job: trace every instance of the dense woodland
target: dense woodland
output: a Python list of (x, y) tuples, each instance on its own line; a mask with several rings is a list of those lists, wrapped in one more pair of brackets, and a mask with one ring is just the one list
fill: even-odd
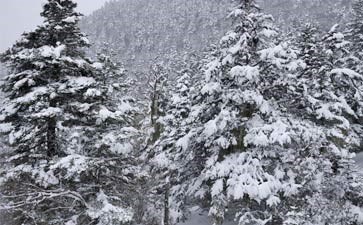
[[(223, 35), (230, 30), (233, 20), (226, 17), (233, 8), (233, 0), (147, 0), (120, 0), (107, 2), (103, 7), (81, 21), (81, 27), (89, 36), (92, 43), (91, 52), (95, 54), (104, 50), (107, 44), (107, 49), (112, 49), (112, 53), (116, 55), (118, 60), (132, 73), (137, 73), (138, 77), (148, 70), (151, 64), (161, 61), (176, 70), (182, 69), (182, 65), (177, 65), (190, 55), (208, 53), (211, 46), (216, 44)], [(351, 0), (256, 0), (266, 13), (273, 15), (275, 26), (285, 33), (293, 33), (307, 22), (313, 23), (327, 32), (334, 24), (339, 23), (344, 27), (351, 17)]]
[(3, 99), (0, 112), (1, 153), (0, 178), (0, 225), (152, 225), (201, 224), (189, 222), (196, 214), (204, 216), (203, 224), (218, 225), (363, 225), (363, 175), (353, 159), (363, 148), (363, 0), (256, 1), (252, 0), (130, 0), (110, 1), (101, 9), (82, 19), (73, 0), (46, 0), (41, 15), (45, 21), (33, 31), (24, 33), (18, 41), (0, 56), (1, 62), (8, 68), (1, 84)]

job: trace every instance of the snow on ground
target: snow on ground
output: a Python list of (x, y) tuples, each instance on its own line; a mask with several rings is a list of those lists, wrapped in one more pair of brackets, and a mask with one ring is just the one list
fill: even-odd
[[(208, 217), (208, 212), (204, 211), (199, 210), (201, 209), (195, 208), (196, 209), (191, 209), (191, 214), (190, 219), (184, 222), (176, 224), (179, 225), (211, 225), (212, 223)], [(239, 223), (232, 221), (227, 221), (222, 224), (224, 225), (236, 225)]]

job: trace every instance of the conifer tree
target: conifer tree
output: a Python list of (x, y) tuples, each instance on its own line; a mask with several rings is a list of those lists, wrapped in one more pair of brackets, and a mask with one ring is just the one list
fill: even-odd
[(282, 206), (290, 208), (283, 217), (293, 224), (339, 224), (343, 221), (348, 224), (361, 222), (357, 216), (359, 210), (361, 190), (356, 184), (362, 182), (362, 177), (357, 171), (351, 152), (359, 146), (359, 136), (356, 131), (357, 121), (360, 109), (356, 107), (361, 97), (360, 91), (355, 85), (361, 86), (362, 78), (358, 73), (346, 67), (346, 58), (349, 54), (347, 48), (348, 44), (345, 40), (343, 34), (339, 33), (336, 24), (323, 38), (309, 23), (299, 36), (298, 47), (300, 59), (305, 63), (298, 72), (288, 78), (285, 100), (282, 105), (291, 113), (290, 117), (300, 117), (311, 130), (306, 134), (319, 136), (318, 140), (304, 137), (296, 147), (299, 154), (294, 156), (298, 166), (293, 166), (289, 168), (296, 173), (296, 181), (299, 187), (296, 195), (284, 199)]
[(6, 157), (8, 164), (2, 172), (1, 192), (4, 197), (4, 208), (14, 219), (14, 224), (95, 224), (100, 225), (125, 223), (132, 220), (132, 211), (128, 208), (131, 204), (124, 198), (130, 185), (133, 172), (131, 157), (133, 150), (133, 136), (137, 133), (129, 120), (134, 110), (130, 107), (116, 107), (109, 100), (102, 69), (105, 64), (95, 63), (85, 56), (84, 48), (89, 46), (86, 36), (80, 32), (78, 25), (81, 14), (74, 11), (76, 4), (71, 0), (48, 0), (44, 5), (42, 15), (45, 19), (44, 23), (34, 31), (23, 34), (22, 39), (0, 57), (8, 66), (11, 72), (5, 79), (3, 89), (6, 95), (5, 105), (1, 112), (1, 131), (9, 134), (8, 138), (11, 150)]
[(363, 71), (362, 65), (363, 55), (361, 50), (363, 46), (363, 24), (362, 20), (363, 16), (363, 1), (361, 0), (354, 0), (352, 5), (353, 13), (353, 18), (351, 22), (349, 23), (348, 36), (350, 42), (352, 43), (351, 48), (351, 52), (353, 55), (352, 59), (351, 66), (353, 66), (353, 69), (359, 73), (362, 73)]
[[(268, 84), (276, 82), (279, 69), (283, 71), (290, 67), (288, 59), (282, 59), (281, 54), (285, 57), (295, 56), (282, 46), (275, 46), (272, 41), (276, 33), (271, 23), (273, 18), (262, 13), (254, 1), (238, 1), (238, 5), (230, 15), (235, 21), (235, 28), (222, 38), (219, 48), (212, 55), (212, 61), (205, 66), (205, 79), (198, 88), (199, 93), (194, 97), (192, 109), (189, 120), (193, 121), (191, 130), (180, 141), (184, 143), (182, 148), (189, 161), (183, 172), (189, 176), (188, 193), (194, 197), (204, 199), (206, 204), (210, 204), (209, 214), (213, 219), (214, 224), (222, 224), (224, 220), (236, 216), (240, 224), (263, 224), (274, 220), (272, 208), (280, 202), (279, 194), (288, 181), (281, 174), (282, 167), (270, 168), (268, 163), (277, 164), (267, 156), (277, 155), (282, 145), (289, 142), (288, 138), (282, 134), (285, 125), (274, 110), (269, 100)], [(270, 153), (264, 150), (268, 145), (271, 149)], [(261, 63), (261, 57), (266, 61)]]
[[(324, 92), (328, 74), (333, 76), (337, 71), (327, 67), (318, 36), (312, 27), (308, 27), (302, 36), (305, 41), (297, 51), (287, 43), (276, 44), (276, 33), (271, 23), (271, 17), (261, 13), (254, 1), (239, 1), (238, 7), (230, 14), (236, 18), (235, 29), (222, 38), (219, 49), (213, 55), (214, 59), (204, 68), (206, 77), (199, 88), (200, 94), (193, 103), (190, 118), (193, 123), (190, 132), (183, 137), (186, 144), (185, 151), (191, 151), (188, 166), (190, 181), (187, 185), (187, 193), (193, 197), (203, 199), (215, 224), (222, 224), (224, 220), (236, 217), (240, 224), (324, 224), (324, 220), (334, 224), (342, 221), (359, 222), (356, 218), (359, 208), (348, 196), (352, 194), (360, 196), (361, 190), (354, 185), (361, 182), (361, 176), (355, 171), (351, 156), (351, 144), (356, 143), (345, 114), (351, 112), (349, 108), (343, 108), (343, 99)], [(334, 186), (342, 195), (331, 195), (332, 201), (328, 201)], [(337, 204), (344, 210), (335, 211)], [(341, 138), (348, 142), (340, 142)]]

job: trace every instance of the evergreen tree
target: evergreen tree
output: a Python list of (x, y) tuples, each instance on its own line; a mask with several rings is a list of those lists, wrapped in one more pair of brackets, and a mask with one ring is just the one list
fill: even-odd
[(353, 55), (351, 64), (358, 73), (362, 73), (363, 72), (362, 63), (361, 63), (363, 59), (362, 51), (361, 50), (363, 46), (363, 24), (362, 20), (363, 16), (363, 1), (361, 0), (354, 0), (353, 3), (352, 10), (353, 8), (353, 18), (349, 26), (348, 34), (349, 40), (352, 44), (351, 47), (351, 51)]
[(6, 102), (1, 114), (1, 130), (9, 135), (11, 150), (6, 157), (8, 165), (2, 172), (1, 191), (4, 197), (5, 208), (14, 219), (14, 224), (87, 224), (91, 223), (100, 225), (125, 223), (132, 220), (132, 211), (128, 208), (131, 204), (124, 198), (130, 185), (134, 167), (131, 166), (133, 147), (132, 136), (137, 133), (128, 119), (133, 115), (132, 107), (115, 107), (109, 100), (107, 92), (108, 88), (104, 81), (102, 73), (103, 64), (93, 62), (85, 56), (84, 48), (89, 46), (88, 41), (77, 25), (81, 15), (74, 11), (76, 4), (71, 0), (48, 0), (44, 5), (42, 15), (45, 19), (44, 24), (38, 27), (35, 31), (23, 34), (22, 39), (0, 57), (9, 66), (10, 72), (3, 85), (3, 89), (6, 94)]
[[(305, 37), (298, 41), (299, 56), (305, 64), (297, 73), (292, 74), (286, 82), (287, 86), (285, 100), (282, 105), (291, 113), (290, 117), (300, 117), (306, 123), (305, 128), (311, 127), (307, 135), (316, 135), (317, 139), (304, 137), (296, 147), (299, 154), (294, 155), (296, 166), (289, 167), (296, 175), (296, 181), (299, 186), (298, 193), (290, 198), (285, 198), (282, 205), (287, 208), (283, 217), (291, 224), (339, 224), (343, 221), (348, 224), (354, 224), (361, 221), (358, 216), (362, 189), (355, 184), (362, 182), (362, 177), (357, 171), (351, 152), (359, 146), (359, 136), (356, 131), (358, 114), (361, 110), (356, 107), (360, 103), (361, 94), (356, 85), (361, 86), (362, 78), (358, 73), (345, 67), (348, 54), (347, 48), (348, 44), (344, 39), (344, 35), (338, 32), (336, 25), (325, 35), (321, 38), (315, 28), (308, 25), (298, 37)], [(313, 142), (314, 146), (310, 144), (306, 140)]]
[[(277, 162), (270, 159), (274, 154), (277, 158), (282, 145), (289, 141), (287, 137), (283, 135), (284, 125), (269, 101), (268, 85), (277, 81), (278, 69), (283, 71), (290, 66), (288, 60), (282, 58), (277, 62), (277, 57), (283, 55), (288, 57), (292, 54), (282, 46), (274, 46), (273, 42), (276, 32), (271, 24), (272, 18), (262, 13), (254, 1), (238, 1), (238, 7), (229, 15), (235, 19), (235, 28), (222, 38), (219, 49), (213, 53), (212, 60), (205, 68), (206, 77), (197, 91), (200, 91), (193, 102), (190, 118), (193, 122), (191, 130), (181, 139), (186, 156), (189, 150), (189, 157), (185, 157), (188, 167), (182, 169), (189, 176), (188, 191), (193, 197), (202, 198), (210, 206), (209, 215), (213, 218), (214, 224), (222, 224), (223, 220), (237, 215), (240, 224), (262, 224), (272, 221), (273, 207), (280, 202), (279, 194), (282, 190), (284, 182), (289, 183), (283, 176)], [(271, 148), (270, 152), (264, 150), (267, 146)], [(262, 56), (265, 60), (265, 64), (260, 62)], [(261, 126), (269, 122), (273, 124)], [(269, 167), (274, 164), (277, 168)], [(274, 70), (267, 70), (274, 66)]]
[[(343, 96), (334, 96), (327, 76), (342, 73), (327, 66), (317, 33), (309, 25), (301, 36), (304, 40), (298, 50), (294, 50), (288, 43), (276, 44), (276, 33), (271, 23), (271, 17), (261, 13), (254, 1), (239, 1), (238, 7), (230, 14), (236, 18), (235, 29), (222, 38), (219, 49), (214, 54), (214, 59), (205, 68), (206, 79), (199, 88), (201, 96), (196, 98), (190, 115), (193, 122), (191, 130), (183, 138), (192, 157), (188, 163), (190, 181), (187, 192), (193, 197), (204, 199), (205, 203), (210, 204), (209, 213), (215, 224), (221, 224), (226, 219), (236, 216), (240, 224), (323, 224), (327, 221), (338, 224), (342, 221), (359, 222), (356, 218), (359, 208), (348, 196), (360, 196), (361, 190), (354, 185), (361, 182), (361, 176), (355, 171), (350, 152), (356, 140), (345, 114), (354, 116), (348, 104), (344, 105)], [(352, 71), (343, 70), (344, 75), (358, 75)], [(335, 189), (340, 191), (336, 196), (331, 192)], [(338, 208), (343, 210), (334, 211)]]

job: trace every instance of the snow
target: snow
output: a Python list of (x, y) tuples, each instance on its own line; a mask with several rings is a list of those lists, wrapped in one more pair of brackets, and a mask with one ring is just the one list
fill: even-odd
[(13, 127), (11, 123), (0, 123), (0, 133), (5, 133), (10, 132), (13, 128)]
[(35, 180), (35, 182), (45, 188), (51, 185), (54, 185), (59, 184), (59, 180), (55, 177), (52, 171), (47, 171), (44, 167), (44, 163), (42, 166), (42, 162), (39, 162), (40, 165), (36, 165), (32, 166), (28, 165), (21, 165), (14, 167), (7, 173), (5, 178), (7, 179), (12, 178), (18, 174), (19, 173), (24, 173), (22, 172), (29, 173)]
[(114, 118), (115, 117), (115, 113), (113, 112), (112, 112), (105, 107), (102, 107), (100, 111), (99, 112), (99, 116), (100, 118), (103, 122), (110, 118)]
[(212, 197), (215, 196), (217, 196), (221, 194), (224, 189), (224, 179), (217, 179), (219, 180), (215, 181), (211, 189), (211, 193)]
[(81, 88), (88, 87), (96, 83), (96, 80), (94, 78), (90, 77), (76, 77), (68, 76), (67, 79), (68, 79), (68, 83), (71, 87), (76, 88)]
[(63, 27), (59, 25), (58, 25), (54, 27), (56, 30), (60, 30), (64, 28)]
[(352, 214), (356, 215), (357, 221), (357, 222), (362, 223), (363, 223), (363, 209), (356, 206), (351, 206)]
[(32, 116), (32, 117), (37, 118), (49, 118), (54, 117), (58, 115), (61, 115), (62, 111), (63, 113), (62, 109), (54, 107), (50, 107), (45, 109), (44, 109), (37, 113), (34, 113)]
[[(197, 207), (195, 207), (191, 209), (190, 208), (191, 214), (188, 220), (187, 221), (178, 223), (177, 225), (212, 225), (211, 220), (208, 216), (208, 212), (203, 211)], [(238, 222), (232, 221), (226, 221), (221, 225), (238, 225)]]
[(115, 113), (119, 116), (120, 114), (124, 114), (129, 112), (133, 112), (131, 111), (135, 110), (135, 107), (131, 105), (132, 104), (128, 101), (122, 101), (122, 103), (121, 101), (117, 107), (117, 111)]
[(89, 44), (90, 44), (90, 42), (88, 38), (86, 37), (81, 37), (81, 39), (84, 43)]
[(261, 94), (256, 91), (258, 90), (246, 90), (241, 93), (241, 96), (243, 96), (245, 102), (250, 103), (256, 104), (259, 107), (266, 106), (265, 104), (266, 102)]
[(217, 122), (216, 120), (212, 120), (208, 122), (205, 125), (204, 129), (203, 134), (208, 138), (213, 135), (218, 131)]
[(104, 65), (102, 64), (104, 63), (95, 62), (97, 63), (93, 63), (92, 66), (96, 69), (102, 69)]
[(209, 83), (208, 83), (202, 88), (201, 93), (204, 94), (210, 94), (210, 95), (216, 92), (220, 92), (221, 90), (221, 88), (220, 83), (216, 82), (211, 82)]
[[(111, 132), (103, 136), (101, 142), (99, 143), (104, 144), (105, 144), (109, 146), (112, 153), (121, 155), (125, 155), (125, 156), (133, 151), (133, 145), (130, 143), (121, 141), (120, 138), (121, 136), (119, 132), (118, 134), (119, 130), (118, 132)], [(124, 140), (127, 141), (129, 140)]]
[(340, 76), (345, 75), (349, 76), (348, 77), (353, 79), (354, 78), (362, 79), (363, 78), (362, 75), (350, 69), (346, 68), (340, 68), (338, 69), (334, 69), (328, 74), (332, 75), (336, 74)]
[(10, 56), (14, 59), (18, 58), (21, 59), (33, 59), (35, 57), (34, 50), (32, 49), (24, 49), (22, 50), (18, 53), (16, 55)]
[(77, 20), (77, 16), (69, 16), (71, 17), (67, 17), (66, 19), (63, 19), (63, 22), (70, 23), (75, 23)]
[(68, 56), (64, 56), (60, 58), (62, 59), (61, 60), (65, 61), (66, 62), (77, 64), (77, 66), (82, 67), (86, 64), (87, 64), (87, 61), (83, 60), (85, 59), (79, 58), (72, 58)]
[(13, 87), (13, 90), (17, 90), (26, 85), (30, 86), (33, 85), (34, 85), (34, 80), (28, 78), (24, 78), (20, 80), (15, 83)]
[(0, 116), (0, 121), (4, 121), (6, 117), (6, 116), (13, 115), (17, 112), (18, 108), (15, 103), (13, 103), (7, 104), (3, 103), (4, 105), (1, 110), (2, 114)]
[(340, 40), (344, 40), (344, 34), (340, 33), (335, 33), (333, 36), (334, 39)]
[(267, 205), (270, 207), (276, 206), (281, 202), (280, 198), (279, 198), (275, 196), (270, 196), (267, 200)]
[[(186, 97), (179, 93), (190, 91), (188, 85), (180, 83), (176, 88), (179, 94), (170, 95), (174, 108), (162, 112), (168, 122), (184, 123), (176, 119), (185, 108), (183, 104), (192, 104), (193, 109), (183, 126), (176, 125), (162, 131), (168, 135), (166, 143), (161, 137), (155, 146), (143, 140), (149, 130), (125, 128), (125, 119), (136, 123), (145, 115), (138, 115), (132, 119), (132, 103), (122, 98), (117, 100), (119, 111), (110, 110), (98, 104), (98, 100), (109, 106), (113, 104), (98, 98), (90, 99), (86, 97), (97, 97), (104, 93), (97, 89), (98, 81), (86, 72), (108, 67), (101, 63), (91, 63), (86, 59), (64, 56), (66, 47), (59, 42), (57, 47), (45, 46), (20, 53), (15, 57), (41, 57), (46, 64), (53, 60), (73, 67), (64, 69), (70, 76), (82, 74), (86, 77), (63, 76), (59, 82), (36, 88), (28, 88), (32, 90), (21, 98), (9, 101), (18, 105), (40, 99), (39, 103), (19, 108), (31, 111), (31, 115), (20, 112), (32, 124), (31, 118), (54, 117), (63, 114), (61, 108), (84, 112), (88, 117), (80, 121), (70, 121), (70, 127), (64, 128), (61, 141), (65, 154), (70, 154), (74, 144), (80, 147), (76, 154), (49, 157), (43, 162), (36, 160), (30, 165), (21, 166), (10, 172), (31, 173), (44, 186), (58, 183), (57, 178), (65, 180), (54, 188), (68, 188), (68, 183), (83, 196), (85, 190), (82, 217), (89, 216), (100, 225), (111, 224), (125, 224), (132, 221), (133, 211), (125, 207), (137, 196), (129, 195), (128, 188), (135, 188), (132, 181), (125, 189), (119, 185), (123, 180), (134, 179), (131, 175), (140, 176), (133, 170), (134, 163), (142, 171), (145, 165), (139, 165), (141, 160), (132, 154), (136, 150), (161, 147), (154, 152), (150, 161), (165, 169), (186, 177), (175, 177), (180, 184), (182, 190), (193, 196), (213, 197), (211, 212), (223, 216), (226, 211), (220, 203), (224, 200), (231, 213), (237, 212), (237, 219), (247, 217), (254, 213), (280, 213), (282, 209), (288, 208), (290, 200), (279, 206), (280, 198), (290, 196), (293, 203), (296, 197), (291, 194), (325, 191), (327, 186), (336, 184), (329, 174), (333, 160), (348, 159), (350, 147), (344, 148), (345, 143), (335, 143), (329, 139), (333, 136), (351, 144), (349, 123), (359, 119), (350, 107), (351, 102), (332, 94), (325, 99), (323, 95), (300, 96), (299, 85), (292, 84), (299, 73), (291, 72), (300, 68), (302, 63), (297, 60), (297, 54), (286, 44), (275, 45), (276, 41), (270, 43), (258, 37), (276, 35), (263, 21), (259, 14), (241, 15), (246, 12), (237, 8), (231, 15), (244, 17), (243, 25), (254, 32), (245, 32), (241, 27), (223, 37), (217, 53), (210, 56), (217, 58), (205, 67), (205, 80), (194, 85), (195, 91), (201, 89), (202, 97), (195, 93)], [(28, 133), (40, 133), (45, 125), (40, 119), (41, 124), (31, 127), (19, 126), (14, 129), (10, 123), (0, 123), (0, 132), (10, 132), (10, 143), (38, 140), (27, 138)], [(189, 220), (178, 225), (210, 225), (211, 221), (207, 212), (197, 208), (192, 208)], [(18, 74), (11, 80), (15, 94), (22, 94), (20, 90), (26, 85), (31, 86), (35, 75), (30, 73)], [(347, 68), (331, 70), (330, 75), (343, 79), (356, 78), (362, 79), (361, 75)], [(62, 100), (62, 93), (49, 87), (63, 86), (63, 90), (72, 92), (73, 101)], [(58, 92), (60, 108), (47, 107), (48, 97), (55, 98)], [(223, 225), (248, 224), (263, 224), (267, 222), (262, 220), (256, 223), (245, 221), (226, 221)], [(297, 96), (302, 97), (298, 110), (289, 110), (295, 103), (289, 102)], [(165, 183), (158, 175), (151, 177), (150, 188), (155, 188), (154, 184)], [(79, 221), (69, 212), (65, 225), (76, 225)], [(363, 213), (360, 208), (352, 207), (352, 212), (357, 214), (359, 222), (363, 222)], [(332, 178), (342, 179), (348, 185), (344, 172), (351, 172), (342, 166), (342, 175), (338, 174)], [(78, 22), (78, 16), (72, 16), (63, 20), (63, 24)], [(157, 199), (150, 199), (146, 194), (146, 200), (158, 211)], [(356, 157), (357, 164), (363, 167), (363, 152)], [(253, 40), (259, 40), (257, 48), (264, 50), (256, 52), (255, 46), (251, 47)], [(253, 203), (250, 209), (244, 202), (247, 196)], [(171, 204), (179, 204), (175, 197), (172, 188)], [(73, 118), (70, 112), (66, 119), (78, 119), (79, 112)], [(336, 125), (336, 120), (342, 121), (345, 129)], [(343, 39), (342, 34), (336, 33), (332, 38)], [(278, 92), (273, 93), (278, 84), (283, 86)], [(6, 112), (16, 111), (16, 106), (11, 106)], [(135, 185), (141, 185), (142, 179), (135, 179)], [(309, 81), (305, 83), (306, 95), (309, 90)], [(87, 124), (94, 121), (93, 116), (97, 117), (98, 124)], [(93, 134), (92, 142), (88, 142), (88, 134)], [(291, 86), (292, 94), (282, 85)], [(198, 201), (192, 198), (187, 200), (187, 204)], [(309, 172), (317, 173), (304, 180)], [(101, 184), (98, 179), (91, 178), (102, 175)], [(84, 141), (90, 147), (83, 150)], [(89, 43), (88, 39), (80, 37), (84, 42)], [(326, 120), (317, 122), (315, 117)], [(70, 142), (63, 144), (63, 137)], [(118, 118), (120, 123), (112, 124)], [(114, 156), (118, 159), (126, 159), (112, 161)], [(203, 203), (210, 203), (207, 197)], [(74, 129), (75, 124), (83, 125)], [(45, 152), (40, 148), (40, 156)], [(77, 70), (75, 66), (85, 67)], [(112, 183), (114, 178), (120, 182)], [(153, 194), (154, 189), (146, 192)], [(265, 208), (266, 204), (274, 209)], [(57, 177), (51, 173), (57, 171)], [(260, 208), (255, 203), (262, 203)], [(182, 137), (175, 141), (174, 137)], [(310, 190), (310, 185), (316, 189)], [(63, 122), (61, 117), (58, 124)]]
[(237, 39), (238, 37), (238, 33), (237, 33), (233, 31), (229, 32), (228, 31), (227, 36), (226, 34), (223, 38), (222, 36), (221, 43), (222, 43)]
[(54, 176), (53, 171), (47, 171), (47, 169), (42, 165), (41, 164), (40, 168), (34, 169), (33, 167), (32, 172), (33, 176), (36, 177), (36, 182), (40, 184), (44, 187), (49, 187), (47, 186), (55, 185), (59, 184), (59, 180)]
[(39, 51), (41, 55), (41, 56), (46, 57), (52, 57), (57, 59), (60, 58), (62, 52), (65, 50), (66, 46), (64, 45), (60, 45), (56, 47), (50, 46), (44, 46), (40, 48), (39, 47)]
[(64, 178), (68, 179), (69, 178), (80, 175), (80, 174), (88, 169), (90, 159), (88, 157), (76, 154), (73, 154), (59, 159), (55, 164), (50, 167), (51, 170), (60, 169), (66, 168), (67, 173)]
[(228, 16), (229, 17), (238, 17), (242, 16), (245, 12), (244, 10), (237, 8), (238, 9), (234, 9)]
[(219, 61), (217, 60), (215, 60), (207, 64), (206, 68), (208, 68), (205, 71), (206, 80), (207, 82), (211, 81), (212, 77), (216, 74), (214, 74), (218, 69), (221, 65)]
[(130, 209), (117, 206), (114, 205), (110, 203), (109, 198), (102, 190), (98, 193), (96, 201), (99, 204), (95, 204), (95, 206), (87, 211), (87, 213), (91, 218), (95, 219), (99, 220), (98, 221), (97, 225), (103, 225), (116, 223), (119, 224), (125, 224), (130, 222), (133, 218), (133, 213)]
[(270, 29), (266, 29), (266, 28), (262, 30), (260, 34), (268, 38), (270, 38), (277, 35), (278, 33), (275, 31)]
[(304, 66), (304, 64), (302, 60), (298, 60), (297, 57), (297, 52), (289, 48), (289, 45), (286, 43), (282, 43), (269, 48), (268, 48), (261, 50), (258, 52), (262, 61), (266, 61), (276, 66), (276, 67), (281, 69), (284, 68), (290, 71), (294, 71), (299, 68)]
[(291, 141), (290, 133), (288, 129), (289, 126), (284, 122), (280, 120), (269, 124), (264, 123), (262, 119), (258, 116), (256, 116), (249, 121), (247, 133), (244, 139), (246, 146), (250, 144), (256, 146), (267, 146), (273, 144), (277, 144), (281, 146), (285, 144), (289, 144)]
[(22, 97), (17, 98), (16, 101), (18, 103), (29, 103), (33, 101), (37, 100), (38, 97), (42, 95), (47, 94), (49, 91), (50, 90), (46, 87), (36, 87), (38, 88), (33, 88), (31, 92), (28, 93)]
[(338, 29), (339, 25), (340, 24), (334, 24), (329, 31), (329, 33), (333, 33)]
[(87, 90), (84, 95), (84, 96), (89, 97), (97, 97), (101, 96), (102, 93), (98, 89), (92, 88), (88, 89)]
[(245, 43), (247, 43), (248, 37), (247, 39), (246, 34), (242, 34), (242, 35), (239, 41), (234, 45), (229, 48), (228, 51), (231, 55), (235, 55), (242, 50), (244, 46), (242, 45)]
[(187, 150), (188, 146), (189, 146), (189, 142), (192, 136), (194, 135), (193, 132), (189, 132), (189, 133), (181, 138), (176, 142), (176, 146), (181, 147), (184, 151)]
[(8, 141), (10, 145), (11, 143), (11, 145), (15, 143), (18, 139), (19, 138), (23, 135), (24, 129), (24, 128), (18, 131), (14, 131), (14, 130), (9, 134)]
[(172, 162), (167, 156), (165, 152), (161, 152), (161, 153), (157, 155), (153, 158), (152, 163), (158, 166), (163, 167), (168, 167), (170, 168), (172, 164)]
[(330, 104), (321, 104), (319, 109), (316, 110), (317, 118), (319, 119), (324, 118), (324, 119), (332, 121), (335, 120), (341, 121), (341, 127), (349, 129), (350, 125), (349, 121), (344, 117), (342, 116), (337, 115), (333, 112), (335, 107), (336, 108), (339, 107), (339, 104), (337, 103), (332, 105)]
[(253, 82), (258, 82), (259, 75), (260, 75), (258, 67), (250, 66), (236, 66), (231, 69), (230, 74), (232, 77), (240, 81), (241, 85), (242, 84), (247, 80)]

